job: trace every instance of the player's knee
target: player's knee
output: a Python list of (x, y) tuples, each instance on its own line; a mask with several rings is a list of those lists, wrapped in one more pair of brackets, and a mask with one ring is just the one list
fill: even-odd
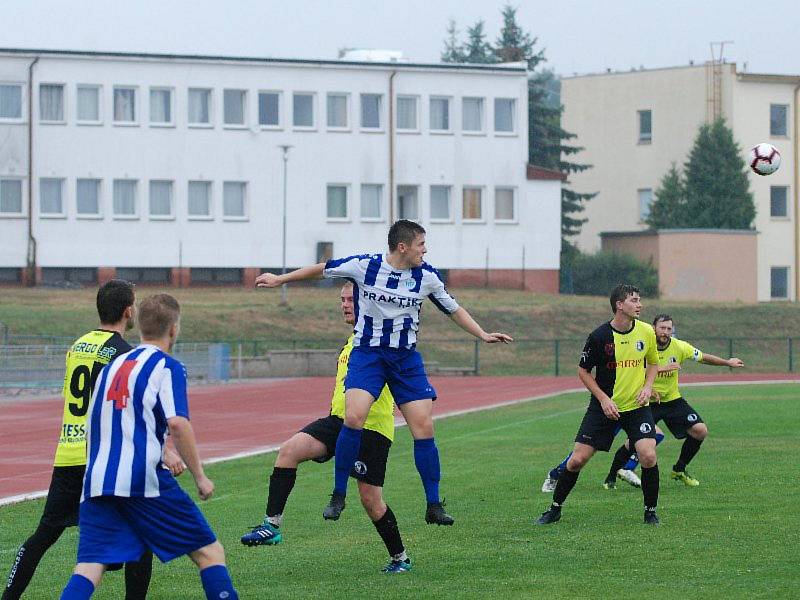
[(574, 472), (581, 470), (589, 460), (590, 456), (588, 455), (574, 453), (569, 459), (567, 463), (567, 470)]
[(214, 542), (195, 551), (190, 554), (190, 558), (198, 567), (201, 570), (211, 566), (220, 565), (225, 563), (225, 556), (223, 546), (217, 541)]
[(643, 468), (650, 468), (656, 465), (657, 461), (657, 456), (655, 448), (651, 448), (647, 447), (649, 448), (637, 449), (638, 454), (640, 463)]
[(698, 423), (689, 429), (689, 434), (696, 439), (700, 441), (704, 440), (708, 436), (708, 431), (707, 426), (703, 423)]
[(382, 498), (381, 489), (373, 486), (363, 486), (359, 488), (361, 503), (371, 520), (376, 521), (382, 517), (386, 510), (386, 506)]

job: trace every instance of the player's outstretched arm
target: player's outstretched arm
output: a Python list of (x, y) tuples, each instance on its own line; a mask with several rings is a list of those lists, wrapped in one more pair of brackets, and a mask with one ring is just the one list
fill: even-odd
[(513, 341), (512, 337), (504, 333), (486, 333), (482, 328), (463, 307), (460, 307), (448, 316), (461, 328), (465, 331), (487, 343), (508, 343)]
[(214, 489), (214, 484), (205, 474), (198, 454), (194, 432), (189, 420), (181, 416), (175, 416), (167, 420), (170, 433), (178, 453), (193, 476), (201, 499), (206, 500), (212, 496)]
[(714, 355), (704, 353), (700, 362), (711, 365), (718, 366), (724, 366), (732, 368), (740, 368), (744, 367), (744, 363), (741, 359), (734, 357), (728, 359), (724, 359)]
[(272, 288), (279, 287), (284, 284), (303, 280), (321, 278), (325, 267), (325, 263), (320, 263), (310, 266), (301, 268), (282, 275), (278, 275), (270, 273), (263, 273), (257, 277), (255, 281), (256, 287), (263, 288)]

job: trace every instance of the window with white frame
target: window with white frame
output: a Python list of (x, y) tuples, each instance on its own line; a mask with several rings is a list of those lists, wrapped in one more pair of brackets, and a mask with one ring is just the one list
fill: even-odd
[(346, 220), (348, 217), (348, 186), (340, 184), (329, 184), (327, 187), (327, 218), (330, 220)]
[(643, 223), (647, 221), (654, 198), (653, 190), (651, 188), (637, 189), (639, 210), (639, 221)]
[(450, 131), (450, 99), (445, 97), (431, 97), (430, 100), (429, 110), (430, 130), (435, 131)]
[(212, 217), (211, 208), (211, 182), (207, 181), (188, 181), (188, 202), (187, 211), (188, 217), (197, 219), (208, 218)]
[(327, 127), (337, 129), (346, 129), (348, 126), (348, 94), (344, 93), (327, 93)]
[(87, 178), (79, 178), (76, 182), (76, 215), (79, 217), (97, 217), (101, 215), (100, 204), (100, 188), (101, 182), (99, 179)]
[(783, 218), (788, 217), (788, 187), (784, 186), (770, 186), (770, 216), (773, 218)]
[(115, 123), (126, 124), (131, 124), (136, 122), (136, 87), (128, 87), (116, 86), (113, 90), (113, 118)]
[(246, 205), (246, 182), (235, 182), (227, 181), (223, 183), (223, 218), (231, 220), (243, 220), (247, 218)]
[(497, 187), (495, 190), (495, 201), (494, 220), (498, 222), (515, 222), (517, 219), (515, 197), (515, 192), (514, 188), (508, 187)]
[(451, 186), (439, 185), (433, 185), (430, 189), (430, 217), (431, 221), (452, 221), (451, 195)]
[(99, 123), (101, 120), (100, 105), (100, 86), (94, 85), (78, 85), (76, 89), (76, 120), (80, 123)]
[(366, 129), (380, 129), (382, 126), (381, 122), (382, 94), (361, 94), (360, 98), (361, 102), (361, 115), (360, 120), (361, 128)]
[(65, 119), (65, 115), (64, 104), (65, 100), (64, 95), (64, 84), (41, 84), (39, 88), (39, 109), (40, 121), (45, 122), (62, 123)]
[(163, 219), (173, 217), (173, 212), (172, 190), (173, 186), (172, 181), (164, 180), (151, 180), (149, 183), (149, 214), (151, 218), (159, 218)]
[(297, 128), (314, 128), (314, 93), (293, 93), (293, 126)]
[(494, 98), (494, 130), (498, 133), (513, 133), (515, 130), (515, 114), (516, 100), (512, 98)]
[(150, 88), (150, 123), (156, 125), (169, 125), (173, 124), (172, 98), (173, 98), (172, 90), (168, 88)]
[(770, 135), (780, 137), (787, 136), (788, 110), (788, 105), (782, 104), (770, 104)]
[(484, 102), (483, 98), (472, 98), (466, 97), (462, 99), (462, 129), (464, 132), (479, 133), (484, 131)]
[(22, 108), (23, 88), (22, 84), (2, 83), (0, 86), (0, 119), (5, 120), (12, 120), (17, 121), (22, 119)]
[(239, 89), (225, 89), (223, 92), (223, 101), (224, 125), (241, 126), (245, 125), (246, 113), (246, 91)]
[(771, 267), (770, 271), (771, 279), (771, 299), (784, 299), (788, 298), (788, 277), (789, 267)]
[(419, 129), (418, 122), (418, 98), (415, 96), (397, 96), (397, 130), (404, 130), (415, 131)]
[(641, 110), (637, 111), (638, 119), (638, 139), (640, 143), (650, 143), (652, 140), (652, 110)]
[(0, 178), (0, 215), (19, 215), (23, 214), (23, 203), (22, 198), (23, 194), (22, 185), (22, 180), (17, 178)]
[(64, 179), (60, 178), (41, 178), (39, 188), (40, 202), (39, 207), (41, 216), (64, 216), (63, 189)]
[(259, 124), (263, 127), (280, 127), (280, 102), (281, 96), (280, 92), (259, 92), (258, 100), (259, 116)]
[(380, 221), (383, 217), (382, 211), (383, 201), (383, 186), (379, 184), (363, 184), (361, 187), (361, 211), (360, 215), (362, 220)]
[(397, 187), (397, 213), (398, 219), (419, 220), (418, 186), (410, 185), (401, 185)]
[(120, 218), (137, 218), (137, 180), (127, 179), (115, 179), (113, 182), (113, 191), (112, 208), (114, 216)]
[(189, 88), (188, 93), (188, 125), (211, 125), (211, 98), (212, 90), (205, 88)]
[(483, 221), (483, 189), (480, 187), (464, 187), (462, 197), (462, 217), (464, 221)]

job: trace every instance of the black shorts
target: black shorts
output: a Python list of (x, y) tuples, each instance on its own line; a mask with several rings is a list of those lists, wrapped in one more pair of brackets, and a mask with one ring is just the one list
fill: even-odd
[(682, 398), (679, 398), (668, 402), (651, 404), (651, 409), (656, 423), (663, 420), (666, 425), (675, 438), (680, 439), (686, 438), (688, 430), (695, 424), (704, 422), (698, 413)]
[[(383, 435), (372, 430), (364, 429), (362, 433), (362, 439), (359, 455), (350, 476), (365, 483), (378, 487), (383, 486), (391, 441)], [(338, 417), (330, 415), (307, 424), (301, 431), (311, 436), (324, 444), (327, 451), (326, 455), (315, 460), (315, 462), (323, 463), (329, 461), (335, 454), (336, 442), (344, 421)]]
[(56, 528), (77, 526), (80, 501), (82, 491), (85, 465), (74, 466), (54, 467), (51, 481), (43, 513), (41, 517), (40, 524)]
[(633, 444), (642, 439), (655, 439), (655, 424), (651, 410), (649, 406), (641, 407), (633, 410), (620, 413), (619, 420), (613, 420), (606, 417), (599, 405), (592, 401), (587, 410), (574, 441), (591, 446), (597, 451), (608, 451), (611, 447), (614, 438), (620, 430), (624, 430)]

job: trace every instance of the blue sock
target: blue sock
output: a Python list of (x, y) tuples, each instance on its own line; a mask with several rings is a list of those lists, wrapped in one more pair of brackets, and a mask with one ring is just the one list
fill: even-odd
[[(631, 456), (628, 461), (623, 467), (623, 469), (628, 470), (635, 470), (639, 464), (638, 455), (634, 452)], [(657, 432), (656, 435), (656, 445), (659, 445), (665, 438), (665, 434)]]
[(64, 589), (61, 596), (61, 600), (88, 600), (93, 594), (95, 587), (93, 583), (87, 578), (78, 574), (73, 574)]
[(227, 569), (225, 565), (216, 565), (206, 568), (200, 571), (200, 576), (207, 600), (216, 600), (223, 598), (230, 600), (238, 600), (238, 595), (234, 587)]
[(424, 487), (427, 503), (436, 503), (440, 502), (439, 494), (440, 470), (440, 463), (438, 449), (433, 438), (421, 439), (414, 440), (414, 453), (415, 463)]
[(362, 429), (353, 429), (343, 424), (337, 439), (335, 453), (335, 477), (334, 492), (345, 495), (347, 491), (348, 478), (358, 456), (361, 443)]
[(558, 466), (551, 470), (549, 474), (550, 478), (554, 479), (558, 479), (561, 473), (562, 473), (566, 470), (566, 466), (569, 459), (572, 455), (571, 451), (563, 460)]

